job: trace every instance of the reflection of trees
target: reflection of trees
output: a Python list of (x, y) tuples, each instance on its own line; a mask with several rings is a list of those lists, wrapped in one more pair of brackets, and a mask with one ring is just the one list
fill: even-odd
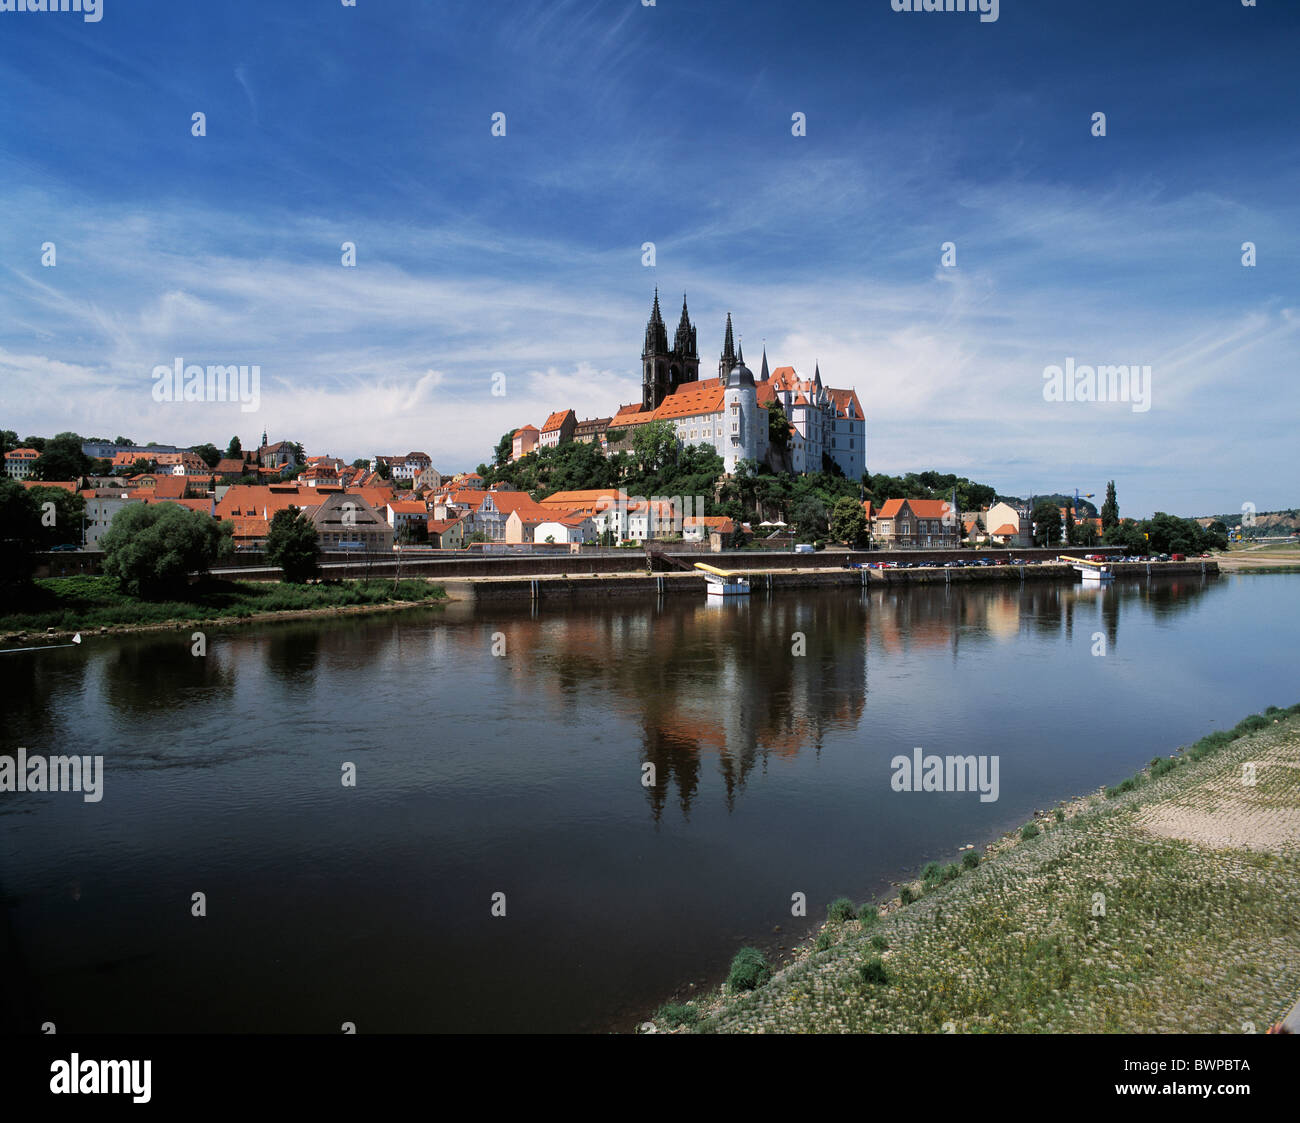
[(94, 665), (99, 668), (104, 702), (124, 716), (132, 717), (172, 711), (194, 692), (217, 693), (228, 698), (234, 695), (234, 669), (225, 661), (212, 656), (213, 635), (208, 633), (209, 655), (193, 656), (191, 634), (194, 629), (186, 628), (159, 638), (127, 640), (94, 659)]
[[(0, 702), (3, 706), (5, 732), (0, 739), (0, 752), (11, 754), (20, 746), (43, 752), (45, 747), (57, 743), (57, 717), (51, 704), (54, 695), (67, 689), (70, 661), (63, 652), (34, 652), (6, 655), (0, 682)], [(23, 731), (18, 738), (10, 731)]]

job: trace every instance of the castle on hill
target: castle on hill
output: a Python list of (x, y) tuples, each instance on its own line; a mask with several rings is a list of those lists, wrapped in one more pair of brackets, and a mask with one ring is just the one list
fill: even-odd
[[(579, 422), (571, 409), (552, 413), (541, 431), (530, 425), (514, 432), (512, 459), (518, 459), (538, 446), (547, 447), (569, 440), (599, 440), (605, 449), (628, 447), (637, 426), (661, 420), (673, 425), (681, 446), (704, 444), (715, 448), (729, 474), (742, 459), (766, 463), (776, 470), (801, 474), (822, 471), (829, 461), (851, 479), (860, 479), (866, 468), (865, 418), (855, 391), (824, 387), (817, 364), (812, 378), (805, 378), (791, 365), (769, 371), (765, 347), (758, 377), (744, 363), (743, 349), (736, 345), (731, 317), (728, 312), (716, 378), (700, 379), (696, 328), (691, 322), (685, 297), (671, 348), (656, 289), (642, 349), (642, 401), (621, 407), (613, 417)], [(775, 447), (769, 436), (769, 408), (779, 404), (789, 424), (786, 448)]]

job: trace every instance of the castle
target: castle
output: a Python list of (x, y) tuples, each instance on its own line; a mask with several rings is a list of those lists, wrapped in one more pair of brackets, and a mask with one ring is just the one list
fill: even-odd
[[(821, 382), (819, 364), (810, 380), (788, 365), (769, 372), (765, 347), (758, 377), (744, 364), (743, 348), (736, 346), (731, 315), (727, 316), (717, 378), (700, 380), (696, 329), (691, 323), (685, 297), (671, 350), (656, 290), (642, 350), (642, 401), (621, 408), (609, 422), (608, 431), (626, 430), (650, 421), (667, 421), (675, 426), (680, 444), (709, 444), (719, 453), (729, 474), (740, 460), (751, 460), (800, 474), (823, 471), (823, 454), (850, 479), (860, 479), (866, 468), (865, 418), (855, 391), (830, 389)], [(778, 403), (790, 424), (785, 450), (774, 447), (769, 435), (768, 409)]]
[[(744, 363), (743, 350), (736, 342), (730, 312), (727, 316), (717, 378), (700, 379), (696, 328), (691, 322), (685, 297), (671, 348), (656, 289), (642, 347), (642, 401), (622, 406), (613, 417), (579, 421), (570, 409), (554, 412), (541, 430), (529, 424), (514, 432), (511, 459), (516, 460), (534, 450), (570, 440), (599, 441), (607, 451), (630, 447), (636, 427), (656, 420), (672, 423), (681, 446), (704, 444), (714, 447), (729, 474), (741, 460), (767, 464), (775, 471), (816, 474), (832, 463), (849, 479), (860, 480), (866, 469), (865, 417), (855, 391), (827, 388), (821, 381), (819, 364), (810, 380), (788, 365), (769, 371), (765, 347), (758, 377)], [(778, 404), (788, 421), (784, 440), (773, 440), (768, 410)]]

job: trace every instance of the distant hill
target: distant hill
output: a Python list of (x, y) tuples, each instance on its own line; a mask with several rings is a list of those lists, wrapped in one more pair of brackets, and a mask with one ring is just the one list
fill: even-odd
[(1215, 521), (1221, 521), (1230, 529), (1240, 528), (1244, 536), (1270, 536), (1293, 533), (1300, 529), (1300, 510), (1291, 509), (1281, 511), (1256, 513), (1254, 526), (1243, 525), (1243, 514), (1240, 510), (1220, 515), (1198, 517), (1194, 520), (1204, 527)]

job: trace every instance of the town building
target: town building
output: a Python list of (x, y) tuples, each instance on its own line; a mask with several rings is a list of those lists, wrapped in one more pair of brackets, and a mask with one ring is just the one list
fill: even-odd
[(38, 450), (23, 447), (6, 452), (4, 459), (6, 477), (14, 479), (26, 479), (31, 475), (33, 467), (40, 454)]
[(961, 521), (949, 500), (891, 499), (882, 505), (876, 517), (873, 528), (873, 540), (878, 547), (889, 549), (925, 548), (955, 548), (960, 545)]

